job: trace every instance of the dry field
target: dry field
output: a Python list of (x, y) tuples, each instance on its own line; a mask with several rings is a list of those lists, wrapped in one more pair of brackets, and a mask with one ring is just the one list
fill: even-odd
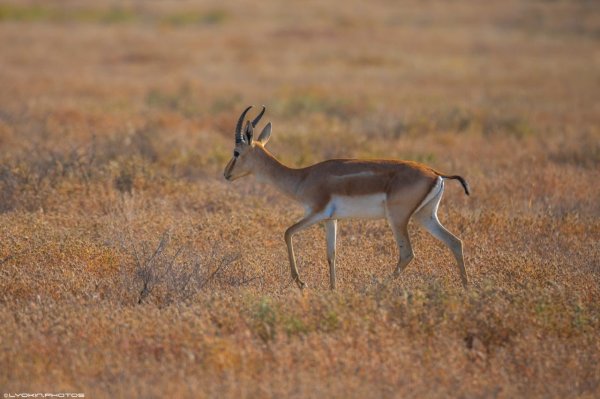
[[(600, 398), (600, 6), (594, 1), (276, 1), (245, 2), (135, 1), (39, 1), (0, 1), (0, 393), (39, 392), (81, 392), (92, 398), (251, 397)], [(301, 166), (332, 157), (396, 158), (423, 161), (442, 171), (466, 176), (474, 194), (467, 198), (457, 182), (449, 181), (440, 211), (441, 222), (463, 239), (472, 288), (463, 291), (451, 253), (417, 226), (409, 225), (417, 258), (399, 280), (388, 281), (398, 254), (386, 221), (341, 221), (338, 245), (338, 290), (330, 293), (323, 227), (315, 227), (295, 237), (300, 272), (309, 287), (303, 295), (291, 284), (283, 231), (302, 215), (302, 208), (251, 178), (227, 184), (221, 173), (233, 150), (233, 127), (246, 104), (266, 104), (275, 129), (268, 148), (287, 165)]]

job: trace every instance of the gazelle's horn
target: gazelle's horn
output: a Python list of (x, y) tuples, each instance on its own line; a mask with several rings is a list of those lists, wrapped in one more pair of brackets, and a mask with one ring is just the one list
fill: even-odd
[(266, 110), (266, 108), (263, 104), (262, 109), (262, 110), (259, 114), (252, 122), (252, 126), (254, 129), (262, 117)]
[(244, 131), (245, 132), (246, 140), (248, 144), (252, 144), (253, 136), (253, 126), (250, 121), (247, 121)]
[(235, 135), (235, 140), (236, 144), (240, 143), (244, 141), (244, 138), (242, 132), (242, 128), (243, 122), (247, 113), (252, 107), (253, 106), (248, 106), (243, 112), (240, 117), (236, 126)]

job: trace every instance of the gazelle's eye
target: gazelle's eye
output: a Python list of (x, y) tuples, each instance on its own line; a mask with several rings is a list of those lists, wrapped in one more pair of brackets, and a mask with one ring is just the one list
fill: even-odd
[(236, 159), (239, 155), (240, 155), (238, 151), (236, 150), (234, 150), (233, 154)]

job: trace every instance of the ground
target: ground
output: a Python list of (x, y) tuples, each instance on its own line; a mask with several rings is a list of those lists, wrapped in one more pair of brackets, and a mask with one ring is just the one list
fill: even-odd
[[(25, 392), (80, 392), (92, 398), (167, 397), (600, 397), (600, 52), (600, 6), (592, 1), (402, 2), (390, 1), (208, 2), (0, 1), (0, 390), (3, 394)], [(473, 194), (467, 198), (457, 181), (448, 181), (439, 214), (444, 225), (463, 240), (472, 287), (463, 291), (451, 253), (413, 223), (409, 226), (416, 258), (400, 278), (390, 279), (398, 257), (392, 234), (385, 221), (346, 221), (339, 223), (337, 291), (329, 292), (324, 229), (316, 226), (294, 237), (300, 272), (309, 287), (302, 295), (291, 281), (283, 231), (302, 216), (302, 207), (250, 177), (230, 184), (221, 175), (234, 147), (233, 130), (239, 113), (249, 104), (265, 104), (274, 129), (268, 148), (285, 164), (297, 167), (334, 157), (411, 159), (468, 179)]]

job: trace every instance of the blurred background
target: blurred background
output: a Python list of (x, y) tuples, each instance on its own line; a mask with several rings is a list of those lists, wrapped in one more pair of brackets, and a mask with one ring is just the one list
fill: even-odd
[[(47, 166), (57, 157), (83, 158), (94, 164), (91, 172), (117, 179), (119, 173), (132, 175), (127, 191), (153, 177), (138, 173), (141, 165), (184, 181), (218, 175), (231, 153), (233, 127), (238, 114), (247, 104), (265, 104), (275, 127), (271, 150), (292, 166), (303, 166), (330, 157), (371, 157), (404, 158), (433, 162), (438, 168), (483, 175), (503, 173), (496, 163), (533, 145), (555, 161), (595, 167), (598, 163), (598, 39), (600, 28), (598, 7), (594, 1), (422, 2), (292, 2), (128, 1), (124, 2), (38, 1), (1, 2), (0, 7), (1, 56), (0, 141), (4, 168), (22, 162), (51, 174)], [(50, 199), (22, 197), (12, 180), (26, 178), (3, 179), (2, 209), (37, 209)], [(125, 171), (109, 163), (138, 157)], [(457, 159), (442, 155), (450, 150)], [(24, 160), (34, 153), (36, 160)]]
[[(233, 396), (442, 397), (598, 397), (599, 382), (600, 224), (600, 10), (599, 1), (387, 1), (224, 1), (0, 0), (0, 320), (0, 364), (0, 386), (13, 390), (49, 389), (82, 390), (95, 397)], [(235, 122), (249, 104), (265, 105), (274, 129), (268, 148), (285, 164), (299, 168), (334, 156), (418, 160), (446, 173), (463, 175), (474, 193), (466, 198), (458, 184), (448, 183), (439, 217), (463, 242), (474, 289), (463, 292), (450, 253), (422, 231), (410, 226), (417, 258), (400, 280), (383, 285), (396, 262), (396, 247), (386, 221), (341, 222), (338, 246), (338, 293), (329, 293), (323, 229), (313, 228), (295, 237), (301, 274), (312, 290), (301, 298), (291, 286), (283, 233), (303, 211), (274, 190), (249, 178), (227, 184), (221, 174), (233, 151)]]

